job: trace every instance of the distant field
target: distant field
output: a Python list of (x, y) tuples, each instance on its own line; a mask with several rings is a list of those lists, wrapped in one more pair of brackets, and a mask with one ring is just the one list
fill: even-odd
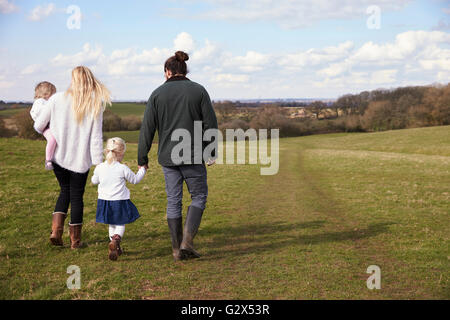
[(17, 108), (13, 109), (10, 109), (0, 110), (0, 117), (11, 117), (18, 113), (23, 111), (26, 108)]
[(113, 103), (111, 107), (110, 106), (111, 111), (122, 117), (124, 116), (131, 115), (136, 115), (142, 117), (143, 117), (145, 109), (146, 104), (128, 103)]
[[(141, 184), (129, 186), (131, 197), (142, 217), (127, 227), (123, 241), (124, 254), (114, 263), (107, 259), (107, 226), (95, 223), (97, 189), (89, 183), (86, 188), (83, 239), (89, 246), (77, 251), (68, 249), (68, 234), (64, 234), (65, 248), (53, 248), (48, 243), (52, 213), (59, 189), (54, 175), (43, 168), (45, 142), (16, 139), (0, 139), (0, 178), (3, 184), (0, 193), (0, 299), (450, 299), (450, 209), (450, 126), (369, 133), (342, 133), (280, 139), (280, 172), (273, 176), (260, 176), (260, 165), (216, 165), (208, 168), (209, 198), (201, 227), (195, 241), (197, 248), (203, 255), (200, 259), (174, 263), (171, 256), (171, 244), (165, 216), (165, 186), (161, 168), (157, 163), (155, 147), (150, 154), (150, 170)], [(68, 265), (78, 265), (81, 270), (81, 290), (68, 290), (66, 286)], [(381, 268), (381, 290), (369, 290), (365, 284), (369, 276), (366, 271), (371, 264)], [(132, 170), (137, 171), (137, 144), (129, 144), (124, 161)], [(185, 187), (184, 214), (191, 199)]]
[[(125, 140), (127, 144), (128, 143), (138, 143), (139, 135), (139, 131), (114, 131), (110, 132), (104, 132), (104, 137), (109, 138), (115, 137), (119, 137)], [(157, 141), (157, 137), (155, 137), (155, 141)]]
[[(107, 107), (113, 112), (120, 116), (135, 115), (142, 117), (144, 113), (145, 109), (145, 104), (129, 103), (113, 103), (111, 107)], [(17, 109), (12, 109), (0, 110), (0, 116), (9, 117), (14, 115), (19, 112), (23, 111), (23, 108), (15, 108)]]

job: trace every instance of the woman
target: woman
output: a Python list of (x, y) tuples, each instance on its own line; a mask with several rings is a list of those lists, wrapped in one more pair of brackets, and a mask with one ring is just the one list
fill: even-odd
[(70, 203), (71, 211), (69, 227), (71, 248), (75, 249), (81, 247), (81, 234), (83, 219), (83, 197), (90, 166), (100, 164), (103, 160), (103, 141), (102, 130), (103, 112), (107, 103), (111, 105), (110, 93), (106, 87), (98, 81), (87, 67), (79, 66), (72, 70), (72, 79), (68, 91), (54, 94), (48, 101), (49, 105), (46, 112), (35, 121), (35, 129), (42, 132), (50, 122), (50, 128), (57, 142), (55, 153), (52, 161), (55, 175), (60, 185), (60, 194), (52, 218), (52, 231), (50, 240), (53, 245), (60, 246), (64, 245), (62, 239), (65, 217), (66, 218)]
[[(196, 258), (200, 257), (193, 245), (193, 240), (199, 228), (208, 195), (207, 174), (203, 157), (203, 148), (197, 148), (194, 144), (194, 139), (190, 139), (187, 149), (192, 150), (191, 156), (181, 161), (173, 158), (173, 152), (179, 141), (172, 141), (172, 134), (177, 130), (183, 130), (194, 137), (195, 120), (201, 122), (203, 131), (210, 129), (217, 129), (217, 119), (209, 96), (204, 87), (186, 78), (188, 54), (178, 50), (174, 56), (170, 57), (165, 63), (164, 67), (166, 82), (154, 91), (150, 97), (145, 111), (140, 133), (138, 152), (138, 165), (147, 167), (148, 161), (148, 156), (156, 130), (158, 130), (159, 143), (158, 148), (158, 161), (162, 165), (165, 178), (167, 198), (167, 221), (172, 240), (173, 257), (175, 261), (187, 258)], [(188, 209), (184, 229), (182, 229), (182, 200), (183, 182), (185, 182), (191, 195), (192, 202)]]

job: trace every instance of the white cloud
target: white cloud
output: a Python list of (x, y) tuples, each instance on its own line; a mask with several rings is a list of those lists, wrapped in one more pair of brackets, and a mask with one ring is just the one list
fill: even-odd
[(424, 59), (419, 61), (421, 67), (426, 70), (438, 70), (436, 71), (443, 70), (449, 70), (450, 72), (450, 57), (445, 57), (447, 58), (429, 59)]
[(450, 72), (448, 71), (439, 71), (437, 75), (437, 81), (445, 84), (450, 82), (449, 80), (450, 78)]
[(132, 49), (130, 48), (126, 48), (128, 49), (122, 49), (114, 50), (111, 54), (111, 56), (110, 56), (112, 60), (122, 59), (126, 58), (132, 53)]
[(343, 0), (339, 1), (329, 0), (248, 0), (244, 1), (238, 0), (204, 0), (196, 2), (205, 2), (212, 8), (199, 14), (194, 14), (195, 18), (244, 22), (253, 21), (272, 21), (285, 28), (302, 28), (323, 20), (336, 19), (349, 19), (367, 16), (366, 11), (367, 7), (374, 5), (380, 6), (384, 12), (399, 10), (408, 4), (411, 0)]
[(369, 42), (365, 44), (353, 55), (352, 59), (359, 61), (387, 61), (385, 60), (398, 61), (403, 60), (413, 56), (419, 51), (425, 49), (427, 45), (443, 43), (450, 43), (450, 34), (440, 31), (409, 31), (397, 35), (395, 43), (380, 44), (376, 44)]
[[(204, 85), (210, 91), (211, 97), (216, 98), (334, 97), (344, 94), (379, 88), (432, 83), (437, 81), (448, 82), (450, 71), (450, 33), (439, 31), (409, 31), (398, 34), (391, 42), (368, 42), (357, 45), (348, 40), (332, 46), (320, 47), (290, 53), (248, 51), (243, 54), (236, 54), (208, 40), (197, 43), (189, 33), (181, 33), (174, 37), (174, 46), (143, 49), (135, 48), (119, 48), (106, 52), (100, 45), (85, 43), (79, 52), (57, 54), (46, 64), (43, 60), (38, 64), (27, 65), (20, 67), (11, 66), (0, 63), (0, 74), (7, 76), (2, 79), (0, 94), (4, 96), (15, 90), (19, 92), (29, 92), (35, 82), (45, 78), (63, 88), (67, 86), (70, 79), (70, 70), (78, 65), (85, 65), (91, 68), (98, 77), (110, 87), (114, 97), (123, 99), (146, 98), (151, 91), (164, 81), (163, 74), (163, 66), (166, 59), (174, 54), (176, 46), (184, 43), (183, 49), (190, 48), (188, 66), (190, 71), (189, 78)], [(23, 86), (28, 81), (28, 88)]]
[(90, 66), (98, 64), (103, 56), (102, 49), (99, 45), (92, 49), (91, 44), (87, 43), (83, 45), (83, 49), (81, 52), (71, 55), (66, 56), (59, 54), (50, 61), (56, 66), (75, 67), (79, 65), (86, 65)]
[[(377, 44), (370, 41), (365, 43), (358, 48), (346, 54), (343, 58), (329, 64), (325, 67), (319, 70), (317, 74), (326, 78), (340, 77), (347, 74), (347, 76), (356, 70), (368, 70), (374, 76), (367, 80), (367, 83), (393, 83), (392, 79), (398, 73), (391, 70), (401, 70), (406, 74), (419, 73), (425, 70), (435, 71), (442, 70), (448, 70), (450, 67), (450, 50), (441, 47), (450, 43), (450, 34), (438, 31), (409, 31), (397, 35), (395, 42)], [(390, 69), (383, 69), (383, 71), (377, 70), (387, 66), (393, 67)], [(361, 79), (359, 73), (357, 79)]]
[(8, 89), (12, 88), (15, 84), (15, 81), (8, 81), (0, 80), (0, 89)]
[(51, 3), (42, 6), (40, 5), (36, 6), (38, 7), (33, 8), (28, 18), (32, 21), (40, 21), (55, 13), (56, 12), (56, 8), (55, 4)]
[[(393, 69), (386, 69), (372, 72), (350, 72), (348, 75), (339, 77), (328, 77), (319, 81), (313, 81), (313, 86), (320, 89), (324, 90), (328, 90), (331, 88), (337, 88), (341, 90), (348, 90), (344, 93), (349, 93), (348, 89), (349, 90), (355, 92), (364, 90), (368, 90), (378, 88), (381, 86), (395, 85), (397, 80), (396, 76), (399, 70)], [(351, 88), (361, 88), (357, 90), (352, 90)]]
[(208, 40), (206, 38), (205, 43), (205, 45), (201, 48), (196, 49), (190, 57), (193, 58), (190, 60), (194, 62), (194, 63), (198, 62), (211, 61), (218, 53), (218, 48)]
[(350, 64), (348, 60), (344, 60), (343, 62), (333, 63), (329, 65), (329, 66), (318, 71), (318, 74), (321, 75), (328, 77), (334, 77), (340, 75), (345, 72), (349, 70), (350, 66)]
[(6, 0), (0, 0), (0, 13), (7, 14), (14, 12), (18, 10), (18, 8), (15, 4), (10, 1)]
[(217, 74), (213, 79), (213, 81), (218, 82), (224, 82), (239, 83), (243, 83), (248, 82), (249, 78), (249, 76), (245, 74), (232, 74), (228, 73), (226, 74)]
[(124, 53), (120, 58), (117, 51), (109, 56), (105, 56), (101, 64), (99, 64), (106, 73), (106, 74), (118, 76), (123, 75), (158, 73), (162, 73), (164, 61), (171, 55), (173, 55), (174, 51), (169, 49), (159, 48), (153, 48), (149, 50), (143, 50), (140, 52), (134, 49), (125, 49), (126, 54)]
[(268, 66), (267, 65), (270, 59), (269, 55), (264, 54), (253, 51), (248, 51), (245, 56), (237, 56), (235, 57), (231, 56), (227, 57), (223, 63), (224, 67), (230, 67), (237, 68), (242, 71), (247, 72), (253, 72), (263, 70), (264, 66)]
[(326, 47), (322, 49), (318, 49), (312, 48), (308, 50), (286, 55), (280, 58), (279, 64), (289, 69), (300, 69), (306, 66), (315, 66), (336, 61), (347, 57), (350, 53), (354, 45), (351, 41), (347, 41), (342, 43), (337, 46), (332, 46)]
[(192, 37), (189, 33), (185, 32), (181, 32), (183, 33), (178, 34), (174, 40), (174, 47), (175, 51), (181, 50), (182, 51), (189, 53), (193, 51), (195, 46), (194, 41)]
[(42, 71), (42, 65), (40, 64), (33, 64), (24, 68), (21, 72), (22, 75), (27, 75), (34, 74), (38, 72)]
[(382, 85), (394, 83), (396, 80), (396, 75), (398, 72), (398, 70), (392, 69), (385, 69), (387, 70), (382, 70), (373, 72), (370, 76), (370, 81), (368, 81), (372, 84), (380, 84)]
[(71, 55), (59, 54), (50, 60), (54, 66), (61, 67), (72, 68), (78, 65), (86, 65), (104, 74), (114, 76), (118, 76), (138, 74), (161, 73), (163, 69), (164, 62), (178, 50), (182, 50), (191, 51), (188, 63), (190, 69), (199, 69), (206, 65), (214, 64), (216, 60), (217, 47), (207, 40), (203, 47), (197, 47), (191, 35), (184, 31), (176, 36), (173, 48), (161, 48), (155, 47), (151, 49), (138, 50), (134, 48), (117, 49), (112, 51), (111, 54), (104, 53), (102, 47), (98, 46), (93, 46), (89, 43), (84, 44), (82, 51)]

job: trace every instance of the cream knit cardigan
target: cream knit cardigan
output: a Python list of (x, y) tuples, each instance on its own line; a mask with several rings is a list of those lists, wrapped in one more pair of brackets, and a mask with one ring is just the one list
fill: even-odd
[(99, 165), (103, 160), (103, 137), (102, 130), (103, 114), (101, 112), (97, 119), (93, 119), (91, 115), (87, 115), (80, 124), (77, 122), (72, 111), (72, 97), (61, 92), (55, 94), (48, 100), (46, 108), (36, 119), (34, 125), (35, 130), (42, 134), (49, 122), (51, 132), (55, 138), (57, 145), (54, 156), (53, 161), (63, 168), (79, 173), (84, 173), (88, 171), (92, 165)]

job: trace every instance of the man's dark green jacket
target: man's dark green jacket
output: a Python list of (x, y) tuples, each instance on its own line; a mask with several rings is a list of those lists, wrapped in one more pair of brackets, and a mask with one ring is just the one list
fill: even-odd
[(203, 132), (208, 129), (218, 129), (216, 116), (209, 96), (205, 88), (199, 84), (194, 82), (183, 76), (173, 76), (158, 88), (153, 91), (148, 101), (140, 131), (138, 150), (138, 165), (142, 166), (148, 164), (148, 154), (152, 145), (153, 139), (156, 131), (158, 131), (159, 144), (158, 145), (158, 160), (161, 165), (166, 166), (180, 165), (180, 163), (173, 163), (171, 156), (173, 147), (177, 145), (180, 141), (171, 141), (171, 136), (174, 130), (179, 129), (185, 129), (190, 132), (192, 148), (191, 157), (191, 163), (194, 163), (194, 121), (202, 121), (202, 126)]

